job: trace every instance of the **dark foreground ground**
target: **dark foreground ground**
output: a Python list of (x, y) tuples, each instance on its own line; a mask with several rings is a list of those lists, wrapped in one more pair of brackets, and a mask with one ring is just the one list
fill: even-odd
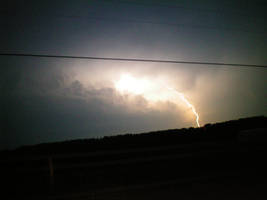
[(98, 140), (67, 142), (26, 147), (13, 151), (2, 152), (0, 166), (1, 174), (1, 199), (133, 199), (259, 199), (267, 199), (267, 170), (266, 157), (267, 149), (266, 130), (267, 122), (265, 117), (260, 117), (223, 123), (215, 125), (208, 125), (199, 129), (170, 130), (147, 134), (120, 136)]

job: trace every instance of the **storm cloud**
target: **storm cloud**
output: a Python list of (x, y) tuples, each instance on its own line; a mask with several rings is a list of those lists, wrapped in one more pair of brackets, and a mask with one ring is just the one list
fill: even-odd
[[(153, 95), (160, 97), (166, 93), (166, 88), (170, 87), (182, 93), (195, 107), (200, 116), (200, 125), (208, 123), (258, 115), (267, 115), (267, 72), (265, 68), (256, 68), (203, 65), (192, 65), (94, 60), (65, 59), (30, 57), (0, 56), (0, 149), (17, 147), (22, 145), (82, 138), (102, 137), (108, 135), (130, 133), (137, 133), (162, 129), (179, 128), (196, 126), (195, 118), (191, 111), (181, 99), (167, 99), (151, 102), (144, 94), (122, 93), (116, 89), (115, 84), (126, 73), (139, 80), (147, 80), (152, 84), (162, 84)], [(0, 52), (5, 53), (20, 53), (127, 58), (174, 60), (200, 62), (236, 63), (267, 65), (266, 13), (266, 3), (256, 3), (252, 1), (216, 1), (156, 1), (145, 0), (125, 1), (29, 1), (25, 2), (15, 0), (2, 5), (1, 9)]]
[(65, 67), (49, 61), (45, 65), (39, 61), (29, 61), (28, 65), (17, 62), (9, 63), (1, 74), (1, 103), (2, 107), (1, 118), (1, 148), (13, 147), (28, 144), (83, 138), (101, 137), (109, 135), (131, 133), (136, 133), (155, 130), (195, 126), (194, 118), (186, 116), (191, 113), (190, 109), (184, 107), (182, 102), (160, 101), (153, 107), (149, 106), (148, 100), (142, 95), (128, 94), (122, 94), (116, 91), (113, 80), (119, 79), (119, 75), (125, 72), (138, 76), (149, 78), (152, 82), (160, 77), (167, 78), (167, 84), (184, 93), (195, 106), (200, 115), (201, 124), (254, 115), (266, 114), (266, 74), (254, 69), (248, 69), (244, 71), (233, 69), (215, 69), (205, 68), (201, 70), (197, 69), (193, 75), (194, 70), (183, 67), (142, 65), (142, 67), (132, 65), (130, 69), (123, 67), (121, 63), (111, 66), (102, 67), (103, 63), (77, 62), (67, 63)]

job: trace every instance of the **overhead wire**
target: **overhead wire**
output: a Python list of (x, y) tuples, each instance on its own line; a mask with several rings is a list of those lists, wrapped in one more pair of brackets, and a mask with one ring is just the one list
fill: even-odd
[(134, 58), (130, 58), (110, 57), (103, 57), (87, 56), (83, 56), (63, 55), (43, 54), (38, 54), (18, 53), (0, 53), (0, 56), (7, 56), (28, 57), (49, 58), (68, 59), (72, 59), (93, 60), (113, 61), (132, 62), (139, 62), (160, 63), (178, 64), (197, 65), (204, 65), (221, 66), (242, 67), (250, 67), (263, 68), (267, 68), (267, 65), (253, 64), (232, 63), (218, 62), (209, 62), (193, 61), (173, 60), (152, 59)]
[[(81, 56), (63, 55), (41, 54), (16, 53), (7, 53), (3, 52), (5, 53), (0, 53), (0, 56), (10, 56), (31, 57), (50, 58), (73, 59), (77, 59), (100, 60), (120, 61), (131, 62), (144, 62), (165, 63), (182, 64), (205, 65), (227, 66), (246, 67), (254, 67), (267, 68), (267, 65), (249, 64), (229, 63), (207, 62), (186, 61), (176, 60), (171, 60), (149, 59), (129, 58), (101, 57)], [(119, 19), (100, 17), (93, 17), (91, 16), (87, 18), (82, 16), (76, 16), (72, 15), (66, 16), (57, 15), (56, 17), (79, 18), (85, 18), (89, 20), (106, 21), (110, 21), (124, 23), (136, 23), (151, 24), (162, 25), (177, 26), (197, 28), (211, 29), (220, 30), (237, 31), (253, 33), (260, 33), (258, 32), (254, 32), (247, 30), (234, 29), (222, 27), (216, 27), (204, 25), (192, 25), (175, 23), (157, 22), (149, 21), (145, 20)], [(114, 0), (110, 2), (122, 3), (126, 3), (149, 6), (151, 4), (141, 3), (137, 3), (132, 1), (126, 0), (118, 0), (114, 1)], [(154, 5), (159, 6), (176, 7), (182, 9), (196, 9), (194, 8), (190, 8), (181, 6), (164, 4), (156, 4)], [(207, 9), (203, 9), (200, 11), (211, 12), (214, 10)], [(107, 2), (109, 1), (103, 0), (101, 2)], [(264, 32), (259, 32), (266, 34), (265, 30)], [(17, 15), (12, 15), (15, 16)]]

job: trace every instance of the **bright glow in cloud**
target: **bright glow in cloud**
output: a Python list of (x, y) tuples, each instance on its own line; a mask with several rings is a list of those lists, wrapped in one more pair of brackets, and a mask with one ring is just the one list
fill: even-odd
[(151, 85), (148, 80), (141, 79), (137, 79), (128, 74), (122, 75), (119, 81), (115, 83), (115, 88), (119, 91), (123, 93), (127, 92), (128, 93), (132, 93), (137, 95), (144, 94), (145, 94)]
[(199, 120), (199, 115), (196, 110), (194, 106), (190, 103), (183, 93), (179, 92), (174, 89), (170, 87), (166, 86), (160, 81), (155, 80), (151, 81), (147, 79), (138, 79), (129, 74), (123, 74), (117, 82), (116, 80), (114, 84), (116, 89), (116, 90), (122, 93), (125, 93), (137, 95), (142, 95), (144, 98), (150, 102), (165, 101), (169, 101), (173, 102), (177, 104), (177, 95), (186, 105), (188, 107), (191, 109), (196, 118), (196, 123), (198, 127), (200, 127)]

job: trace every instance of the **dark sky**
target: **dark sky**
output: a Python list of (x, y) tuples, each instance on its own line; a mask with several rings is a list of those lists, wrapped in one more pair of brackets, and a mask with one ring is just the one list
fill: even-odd
[[(106, 61), (28, 57), (16, 57), (0, 56), (0, 63), (0, 121), (0, 149), (17, 147), (22, 145), (82, 138), (100, 137), (109, 135), (196, 126), (195, 116), (182, 99), (168, 88), (172, 88), (183, 94), (199, 113), (201, 126), (208, 123), (258, 115), (267, 115), (267, 68), (260, 68), (153, 63)], [(188, 0), (173, 1), (155, 0), (108, 0), (88, 1), (84, 0), (44, 1), (21, 1), (17, 0), (0, 6), (0, 35), (0, 53), (17, 53), (109, 57), (155, 59), (206, 62), (235, 63), (267, 65), (267, 59), (267, 17), (265, 1), (213, 0), (198, 1)], [(131, 78), (122, 83), (125, 90), (120, 90), (115, 86), (126, 76)]]

